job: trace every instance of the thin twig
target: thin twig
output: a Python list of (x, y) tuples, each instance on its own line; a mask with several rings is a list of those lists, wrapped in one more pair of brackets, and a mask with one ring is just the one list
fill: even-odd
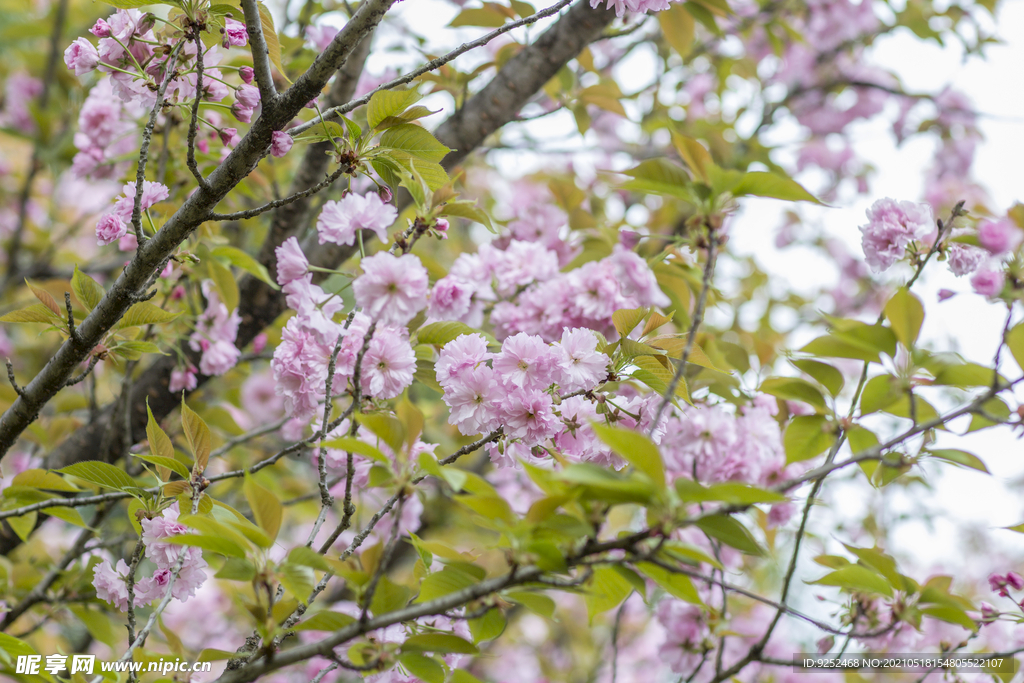
[(346, 171), (346, 167), (339, 167), (336, 171), (315, 186), (301, 192), (296, 193), (284, 198), (272, 201), (257, 208), (225, 214), (213, 213), (208, 214), (207, 220), (216, 221), (242, 220), (252, 218), (266, 212), (286, 205), (315, 194), (328, 187), (334, 182)]
[(185, 43), (184, 41), (178, 41), (165, 63), (164, 77), (158, 88), (156, 99), (149, 119), (143, 130), (137, 167), (135, 194), (131, 220), (137, 240), (137, 249), (141, 249), (147, 239), (142, 230), (142, 198), (145, 180), (149, 149), (155, 124), (163, 106), (165, 93), (168, 86), (174, 78), (178, 57)]
[(204, 67), (203, 56), (204, 48), (199, 31), (195, 31), (194, 40), (196, 47), (196, 93), (192, 108), (188, 133), (187, 165), (199, 186), (205, 190), (209, 190), (209, 183), (199, 170), (195, 155), (195, 142), (198, 129), (199, 107), (204, 96), (203, 87)]

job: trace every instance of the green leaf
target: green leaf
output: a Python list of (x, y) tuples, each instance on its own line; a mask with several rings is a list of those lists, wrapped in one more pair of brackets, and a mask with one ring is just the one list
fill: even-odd
[(1024, 370), (1024, 322), (1016, 325), (1008, 331), (1005, 337), (1007, 347), (1010, 351), (1019, 366)]
[(178, 474), (184, 479), (190, 479), (190, 472), (181, 462), (173, 458), (169, 458), (161, 456), (136, 454), (135, 456), (141, 460), (159, 466), (157, 467), (166, 468)]
[(790, 360), (791, 364), (812, 377), (824, 386), (833, 397), (837, 396), (841, 391), (844, 385), (844, 378), (841, 372), (831, 365), (817, 361), (805, 359), (806, 360)]
[(932, 457), (961, 466), (981, 471), (988, 474), (990, 473), (983, 461), (973, 454), (963, 450), (957, 449), (934, 449), (925, 452)]
[(452, 21), (448, 27), (476, 26), (480, 27), (495, 28), (503, 26), (506, 22), (506, 16), (492, 7), (485, 7), (481, 8), (475, 8), (463, 9)]
[(740, 505), (749, 505), (759, 503), (772, 503), (783, 502), (787, 500), (784, 495), (736, 482), (727, 482), (713, 485), (706, 487), (691, 479), (680, 477), (675, 482), (675, 488), (681, 500), (686, 503), (695, 502), (710, 502), (717, 501)]
[(463, 589), (478, 582), (476, 578), (460, 570), (448, 567), (431, 574), (424, 578), (420, 588), (420, 592), (415, 602), (419, 603), (426, 602)]
[(468, 624), (475, 643), (496, 638), (502, 634), (506, 626), (507, 621), (501, 610), (496, 607), (487, 611), (483, 616), (469, 620)]
[(399, 663), (414, 677), (426, 683), (444, 683), (445, 679), (445, 669), (433, 659), (414, 652), (408, 652), (398, 656)]
[(139, 302), (128, 309), (125, 314), (117, 324), (115, 329), (124, 329), (152, 324), (158, 324), (168, 322), (178, 317), (180, 313), (169, 312), (147, 302)]
[(313, 571), (309, 566), (285, 562), (278, 566), (277, 571), (280, 582), (300, 603), (305, 604), (316, 583)]
[(421, 97), (415, 90), (399, 90), (383, 90), (373, 94), (367, 106), (367, 117), (370, 128), (376, 128), (377, 125), (390, 116), (394, 116), (402, 112)]
[(700, 597), (690, 578), (685, 574), (677, 572), (671, 572), (659, 565), (647, 562), (638, 562), (635, 566), (642, 573), (647, 576), (673, 596), (690, 603), (700, 605), (704, 603)]
[(630, 502), (648, 504), (657, 491), (649, 480), (626, 477), (590, 463), (577, 463), (568, 466), (556, 476), (561, 479), (578, 486), (585, 498), (613, 503), (625, 503)]
[(459, 201), (450, 201), (440, 208), (440, 215), (445, 216), (456, 216), (477, 222), (484, 225), (490, 232), (495, 233), (497, 232), (492, 223), (490, 216), (482, 209), (478, 207), (474, 203)]
[(245, 549), (239, 544), (227, 537), (204, 534), (189, 533), (168, 538), (166, 542), (178, 545), (197, 547), (231, 557), (243, 559), (247, 556)]
[(74, 272), (71, 281), (72, 289), (80, 303), (89, 311), (93, 310), (106, 293), (103, 287), (91, 277), (81, 272), (76, 264), (74, 268)]
[(275, 290), (281, 289), (278, 285), (270, 276), (266, 267), (249, 254), (235, 247), (226, 245), (222, 245), (212, 249), (210, 253), (213, 257), (224, 258), (237, 267), (249, 273)]
[(445, 322), (437, 322), (426, 325), (416, 331), (416, 335), (418, 343), (442, 346), (464, 334), (472, 334), (478, 332), (464, 323), (452, 321)]
[(695, 32), (695, 23), (692, 15), (684, 9), (681, 4), (675, 3), (665, 10), (657, 13), (657, 18), (665, 40), (684, 60), (692, 50)]
[(111, 353), (129, 360), (137, 360), (141, 358), (144, 353), (157, 353), (164, 355), (159, 346), (151, 342), (143, 341), (124, 341), (118, 343), (110, 348)]
[(883, 576), (894, 586), (899, 585), (903, 580), (898, 571), (896, 562), (893, 558), (877, 548), (859, 548), (843, 543), (844, 547), (850, 552), (858, 557), (863, 563)]
[(694, 175), (706, 185), (710, 185), (709, 169), (715, 165), (707, 149), (696, 140), (682, 135), (673, 131), (671, 138), (674, 146)]
[(299, 546), (290, 551), (288, 555), (288, 562), (305, 566), (325, 572), (330, 571), (330, 567), (324, 557), (309, 547)]
[(365, 456), (382, 463), (389, 466), (391, 463), (387, 456), (377, 448), (361, 440), (351, 437), (342, 437), (323, 442), (322, 446), (326, 448), (350, 452)]
[(230, 557), (214, 576), (219, 579), (248, 582), (254, 578), (256, 573), (256, 566), (247, 560), (235, 557)]
[(852, 592), (866, 592), (880, 594), (891, 597), (893, 593), (893, 587), (880, 575), (863, 566), (851, 564), (836, 570), (817, 580), (808, 583), (820, 585), (836, 586), (844, 590)]
[(238, 307), (240, 296), (237, 283), (230, 269), (215, 259), (212, 258), (207, 261), (209, 275), (214, 283), (217, 292), (221, 300), (225, 305), (229, 312), (234, 311)]
[(381, 577), (371, 603), (370, 610), (375, 616), (389, 613), (407, 606), (412, 591), (404, 585), (394, 583), (386, 575)]
[(788, 463), (799, 462), (815, 457), (831, 447), (836, 438), (831, 429), (831, 424), (823, 414), (813, 416), (799, 416), (793, 419), (785, 432), (783, 440)]
[(415, 124), (401, 124), (390, 128), (383, 133), (380, 139), (381, 145), (406, 152), (413, 156), (430, 162), (439, 163), (451, 150), (439, 141), (423, 127)]
[(612, 316), (615, 329), (624, 340), (630, 332), (650, 313), (651, 309), (644, 307), (635, 309), (621, 309), (613, 312)]
[(282, 64), (281, 55), (281, 47), (276, 29), (274, 24), (273, 17), (269, 10), (263, 2), (259, 2), (258, 6), (262, 31), (267, 47), (268, 55), (272, 63), (284, 79), (290, 82)]
[(53, 491), (78, 492), (79, 488), (71, 484), (55, 473), (40, 469), (34, 468), (25, 470), (14, 476), (8, 487), (27, 487), (37, 489)]
[(357, 414), (355, 419), (388, 445), (395, 454), (399, 453), (405, 440), (405, 431), (403, 425), (394, 417), (381, 413), (373, 413), (369, 414)]
[(797, 182), (774, 173), (756, 171), (745, 173), (740, 181), (732, 190), (734, 197), (749, 195), (793, 201), (806, 201), (818, 204), (822, 203)]
[[(174, 459), (174, 450), (172, 442), (156, 420), (148, 404), (148, 397), (146, 403), (148, 418), (146, 432), (150, 448), (153, 453), (164, 458), (170, 459)], [(187, 472), (184, 477), (188, 477)]]
[[(283, 515), (283, 508), (280, 502), (272, 492), (255, 482), (253, 478), (246, 473), (243, 488), (244, 495), (252, 510), (257, 524), (272, 540), (276, 539), (282, 523)], [(305, 596), (297, 596), (301, 600)]]
[(584, 598), (587, 605), (589, 618), (592, 624), (594, 616), (616, 607), (632, 593), (634, 588), (629, 580), (610, 566), (599, 566), (594, 569), (593, 575), (588, 585)]
[(792, 400), (808, 404), (822, 412), (827, 412), (828, 408), (823, 395), (814, 385), (804, 379), (796, 377), (776, 377), (764, 380), (760, 386), (759, 391), (787, 400)]
[(624, 172), (634, 179), (621, 184), (624, 189), (675, 197), (693, 204), (698, 202), (691, 189), (691, 182), (689, 176), (685, 170), (663, 158), (657, 158), (641, 162), (637, 167)]
[(696, 525), (709, 536), (745, 553), (755, 555), (766, 555), (764, 550), (746, 527), (741, 523), (732, 517), (724, 515), (714, 515), (697, 520)]
[(105, 3), (119, 9), (135, 9), (157, 4), (164, 4), (162, 3), (158, 3), (158, 0), (101, 0)]
[(652, 441), (644, 435), (631, 430), (594, 423), (592, 427), (594, 431), (601, 440), (612, 448), (612, 450), (650, 478), (658, 488), (664, 488), (665, 484), (664, 464), (658, 449)]
[(60, 324), (61, 320), (47, 307), (40, 303), (36, 303), (23, 308), (8, 313), (0, 317), (0, 322), (17, 323), (31, 323)]
[(292, 627), (293, 630), (300, 631), (337, 631), (355, 622), (355, 618), (349, 615), (325, 610), (316, 613)]
[(887, 408), (897, 402), (901, 397), (905, 395), (905, 391), (899, 379), (888, 375), (880, 375), (873, 378), (866, 383), (860, 399), (860, 411), (862, 415), (867, 415)]
[(455, 635), (440, 633), (428, 633), (411, 636), (401, 646), (402, 652), (432, 652), (440, 654), (454, 653), (461, 654), (474, 654), (478, 652), (478, 648), (470, 642)]
[(522, 605), (531, 611), (541, 616), (549, 619), (553, 616), (556, 606), (553, 600), (544, 594), (521, 591), (512, 591), (504, 596), (513, 601)]
[(101, 461), (84, 461), (67, 466), (56, 471), (74, 476), (99, 486), (123, 491), (127, 489), (137, 488), (138, 484), (125, 472), (117, 467)]
[(978, 624), (966, 614), (964, 610), (957, 607), (946, 605), (938, 605), (927, 607), (919, 608), (922, 613), (936, 619), (961, 626), (971, 631), (978, 631)]
[(924, 317), (924, 310), (921, 301), (905, 287), (898, 290), (885, 306), (884, 312), (896, 337), (906, 348), (911, 349), (915, 344), (920, 332)]
[(211, 451), (211, 432), (203, 419), (185, 404), (183, 398), (181, 410), (181, 421), (184, 434), (195, 459), (195, 466), (198, 472), (205, 471)]
[(483, 683), (481, 680), (464, 670), (459, 669), (451, 671), (451, 676), (450, 683)]

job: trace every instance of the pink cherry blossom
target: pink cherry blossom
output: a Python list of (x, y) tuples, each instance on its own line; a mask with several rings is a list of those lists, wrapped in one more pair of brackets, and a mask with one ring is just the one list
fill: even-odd
[(308, 261), (296, 237), (291, 236), (275, 249), (275, 254), (277, 261), (277, 283), (283, 286), (306, 275), (309, 265)]
[(606, 377), (608, 364), (610, 359), (607, 355), (596, 351), (597, 338), (591, 330), (580, 328), (564, 329), (560, 343), (555, 344), (556, 351), (559, 355), (558, 369), (559, 373), (558, 383), (563, 392), (573, 392), (593, 389)]
[(248, 36), (245, 24), (229, 17), (225, 19), (224, 36), (224, 47), (238, 47), (245, 46), (248, 41)]
[(119, 559), (115, 567), (111, 567), (109, 560), (104, 560), (95, 566), (93, 572), (94, 576), (93, 583), (98, 598), (112, 604), (121, 611), (128, 611), (128, 593), (125, 578), (130, 570), (125, 560)]
[(193, 391), (198, 385), (195, 368), (189, 368), (183, 369), (177, 368), (171, 372), (168, 389), (172, 393), (176, 393), (182, 391)]
[(248, 84), (252, 84), (254, 77), (254, 69), (248, 66), (244, 66), (239, 68), (239, 74), (244, 83)]
[(973, 246), (957, 243), (951, 243), (949, 249), (947, 259), (950, 270), (955, 276), (960, 277), (974, 272), (985, 258), (986, 255), (984, 251)]
[(978, 239), (980, 244), (993, 255), (998, 256), (1016, 249), (1024, 238), (1024, 232), (1006, 217), (995, 221), (987, 220), (981, 221), (978, 226)]
[(975, 292), (986, 297), (995, 297), (1001, 293), (1004, 285), (1005, 277), (1002, 271), (989, 269), (987, 266), (978, 270), (971, 279), (971, 284)]
[(556, 434), (561, 424), (553, 411), (553, 402), (551, 396), (539, 390), (530, 390), (517, 387), (509, 391), (502, 405), (502, 419), (506, 428), (506, 434), (510, 437), (520, 439), (527, 447), (539, 445)]
[(353, 286), (356, 301), (372, 319), (387, 324), (405, 325), (427, 306), (428, 273), (415, 255), (409, 254), (397, 257), (383, 251), (360, 261), (364, 273), (354, 281)]
[(928, 205), (904, 201), (898, 201), (886, 198), (876, 201), (866, 213), (870, 223), (859, 228), (863, 235), (862, 244), (867, 262), (875, 272), (880, 272), (890, 267), (898, 260), (903, 258), (910, 243), (921, 239), (934, 229), (934, 221), (931, 209)]
[(117, 215), (113, 213), (109, 213), (102, 216), (97, 223), (96, 228), (97, 243), (102, 246), (108, 245), (118, 240), (127, 233), (127, 226), (123, 220)]
[(449, 424), (455, 425), (463, 435), (469, 436), (491, 431), (497, 426), (499, 418), (500, 402), (504, 394), (495, 378), (493, 370), (484, 364), (464, 370), (446, 386), (443, 400), (450, 409)]
[(95, 47), (87, 39), (79, 37), (64, 51), (64, 61), (68, 69), (74, 71), (76, 76), (81, 76), (94, 70), (99, 62), (99, 55)]
[(447, 276), (436, 282), (430, 294), (428, 316), (434, 320), (461, 320), (469, 311), (474, 287), (452, 276)]
[(507, 338), (503, 343), (501, 352), (494, 357), (493, 368), (506, 388), (518, 387), (524, 389), (545, 389), (555, 381), (558, 370), (559, 356), (539, 337), (523, 333)]
[(387, 241), (387, 230), (394, 222), (397, 217), (397, 211), (394, 206), (385, 203), (377, 193), (368, 193), (365, 197), (350, 192), (339, 201), (329, 201), (325, 203), (316, 225), (321, 245), (327, 242), (351, 246), (355, 244), (356, 232), (361, 229), (373, 231), (383, 243)]
[(461, 380), (461, 376), (492, 357), (487, 348), (487, 342), (481, 334), (464, 334), (447, 343), (441, 350), (435, 366), (436, 379), (443, 387), (447, 387), (456, 382)]
[(388, 325), (376, 330), (362, 362), (361, 371), (361, 386), (366, 395), (382, 399), (395, 398), (411, 384), (416, 367), (416, 357), (407, 337)]

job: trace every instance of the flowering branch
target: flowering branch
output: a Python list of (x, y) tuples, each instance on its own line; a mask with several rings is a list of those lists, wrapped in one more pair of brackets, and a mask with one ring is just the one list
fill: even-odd
[(340, 167), (321, 182), (305, 190), (293, 194), (287, 197), (269, 202), (257, 208), (225, 214), (217, 213), (208, 214), (208, 220), (215, 221), (243, 220), (255, 217), (265, 212), (279, 208), (313, 195), (328, 187), (346, 172), (346, 167)]

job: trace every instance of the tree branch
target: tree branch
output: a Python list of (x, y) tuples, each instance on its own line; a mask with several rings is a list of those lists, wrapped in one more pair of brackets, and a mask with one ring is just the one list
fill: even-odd
[(262, 108), (265, 114), (276, 107), (278, 95), (273, 79), (269, 54), (269, 48), (263, 33), (259, 7), (256, 0), (241, 0), (241, 7), (243, 12), (253, 60), (254, 76), (260, 91)]

